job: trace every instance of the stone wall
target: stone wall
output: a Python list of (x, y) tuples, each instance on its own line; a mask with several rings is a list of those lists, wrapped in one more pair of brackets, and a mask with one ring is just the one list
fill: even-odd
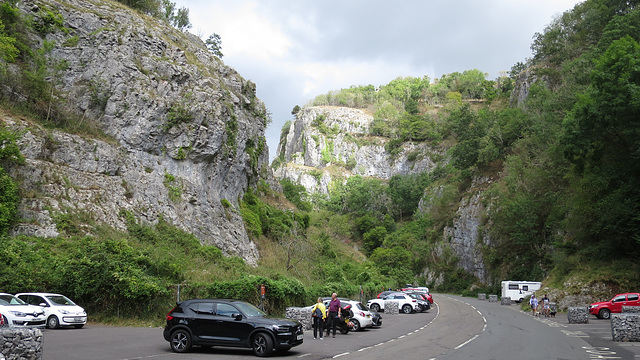
[(509, 297), (501, 297), (501, 305), (511, 305), (511, 298)]
[(38, 360), (42, 359), (43, 343), (43, 337), (41, 329), (4, 328), (3, 328), (0, 331), (0, 359), (13, 360)]
[(400, 314), (399, 313), (399, 305), (397, 301), (385, 301), (385, 308), (384, 310), (385, 314), (392, 315)]
[(620, 314), (611, 314), (611, 328), (613, 341), (624, 342), (628, 341), (632, 342), (636, 342), (640, 341), (640, 314), (636, 313), (622, 313)]
[(306, 307), (290, 307), (286, 308), (285, 318), (287, 318), (296, 320), (300, 322), (305, 330), (309, 330), (313, 328), (313, 322), (311, 310), (312, 306)]
[(589, 323), (589, 311), (587, 307), (569, 307), (568, 312), (568, 320), (569, 324), (585, 324)]
[(622, 313), (640, 313), (640, 306), (622, 306)]

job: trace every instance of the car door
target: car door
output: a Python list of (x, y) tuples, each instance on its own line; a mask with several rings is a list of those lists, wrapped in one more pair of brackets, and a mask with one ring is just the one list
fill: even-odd
[(626, 294), (622, 294), (615, 297), (611, 302), (611, 309), (610, 309), (612, 313), (621, 313), (622, 309), (622, 306), (626, 304)]
[(627, 297), (627, 302), (626, 306), (640, 306), (640, 297), (638, 293), (633, 293), (635, 294), (628, 294)]
[[(252, 330), (252, 326), (248, 324), (248, 320), (238, 308), (229, 303), (217, 303), (215, 318), (214, 334), (214, 338), (217, 345), (238, 346), (248, 346), (248, 339), (249, 335)], [(234, 316), (239, 314), (243, 316), (239, 320)]]
[(203, 342), (212, 343), (214, 342), (215, 334), (214, 336), (215, 328), (215, 302), (195, 302), (189, 305), (189, 320), (192, 326), (190, 326), (194, 336), (198, 338)]

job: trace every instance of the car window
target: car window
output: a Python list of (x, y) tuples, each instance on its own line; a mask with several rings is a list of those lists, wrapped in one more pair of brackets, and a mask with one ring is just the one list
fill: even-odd
[(62, 295), (49, 295), (47, 297), (53, 305), (57, 305), (68, 306), (76, 305), (75, 303), (66, 297)]
[(628, 301), (637, 301), (639, 299), (639, 295), (637, 294), (629, 294), (627, 298), (628, 298)]
[(240, 311), (232, 305), (223, 303), (219, 303), (218, 305), (217, 303), (217, 315), (230, 317), (235, 313), (240, 313)]
[(208, 302), (198, 302), (189, 305), (189, 309), (198, 314), (205, 314), (210, 315), (215, 314), (214, 307), (214, 303)]
[(261, 310), (255, 306), (249, 303), (241, 302), (238, 302), (234, 303), (244, 314), (245, 315), (249, 317), (262, 317), (267, 316), (266, 313)]
[(34, 305), (38, 305), (42, 303), (43, 303), (47, 304), (45, 300), (42, 297), (34, 295), (29, 295), (25, 301), (25, 299), (21, 299), (23, 300), (29, 304)]
[(363, 304), (359, 302), (355, 304), (355, 307), (360, 310), (367, 310), (363, 305)]
[(10, 295), (0, 295), (0, 305), (25, 305), (27, 304), (23, 301), (14, 296)]
[(618, 302), (625, 301), (626, 299), (625, 295), (618, 295), (620, 296), (616, 296), (612, 301), (613, 302)]

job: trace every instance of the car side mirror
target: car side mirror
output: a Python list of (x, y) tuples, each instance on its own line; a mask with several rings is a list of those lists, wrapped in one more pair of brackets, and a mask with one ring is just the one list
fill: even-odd
[(237, 321), (243, 320), (241, 319), (243, 318), (242, 314), (238, 313), (234, 313), (233, 315), (232, 313), (232, 317)]

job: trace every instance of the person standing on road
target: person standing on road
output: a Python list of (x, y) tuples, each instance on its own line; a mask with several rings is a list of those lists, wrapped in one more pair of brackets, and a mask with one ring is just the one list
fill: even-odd
[(340, 305), (340, 301), (337, 297), (337, 293), (333, 292), (331, 296), (331, 300), (329, 304), (328, 324), (327, 329), (327, 335), (329, 335), (329, 331), (333, 328), (333, 338), (335, 338), (336, 331), (337, 321), (339, 321), (341, 317), (340, 309), (341, 309)]
[(323, 303), (322, 298), (318, 297), (317, 302), (312, 309), (313, 327), (313, 331), (314, 341), (316, 338), (319, 329), (320, 335), (320, 339), (323, 340), (324, 328), (324, 323), (326, 316), (326, 308)]
[(538, 300), (536, 299), (535, 294), (532, 294), (530, 301), (530, 303), (532, 311), (532, 316), (535, 316), (537, 307), (538, 305)]
[(547, 294), (546, 293), (542, 299), (543, 311), (545, 317), (549, 317), (550, 311), (550, 301)]

